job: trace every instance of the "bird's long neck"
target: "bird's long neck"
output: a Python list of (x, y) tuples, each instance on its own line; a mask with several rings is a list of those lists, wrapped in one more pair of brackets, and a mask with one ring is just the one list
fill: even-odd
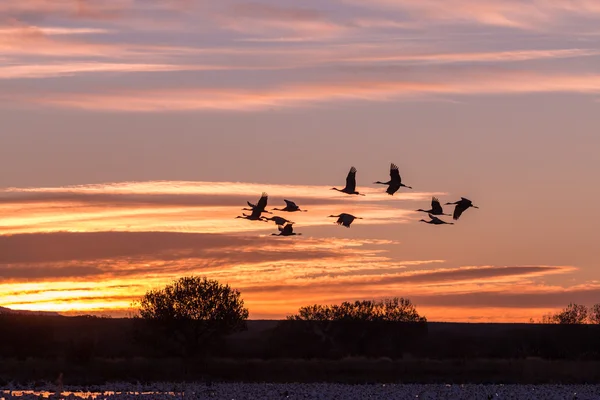
[(389, 181), (387, 182), (376, 181), (375, 184), (379, 184), (388, 185), (391, 183)]
[(418, 212), (429, 212), (431, 211), (427, 211), (422, 209), (415, 210)]
[(335, 188), (330, 189), (333, 190), (340, 191), (340, 192), (344, 190), (339, 189), (334, 187)]
[(405, 185), (401, 183), (400, 186), (402, 186), (406, 188), (412, 189), (412, 187), (410, 186)]

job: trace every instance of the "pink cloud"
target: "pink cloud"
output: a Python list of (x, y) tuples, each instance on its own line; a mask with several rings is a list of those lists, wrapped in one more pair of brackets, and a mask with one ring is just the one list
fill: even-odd
[(450, 76), (433, 76), (428, 79), (420, 79), (401, 81), (342, 79), (321, 84), (310, 83), (281, 85), (263, 89), (189, 89), (126, 91), (113, 90), (102, 93), (64, 94), (49, 94), (32, 98), (10, 98), (14, 101), (59, 107), (103, 111), (152, 112), (180, 110), (258, 110), (276, 107), (306, 106), (319, 102), (350, 101), (395, 101), (405, 99), (409, 100), (430, 95), (453, 95), (514, 94), (559, 92), (568, 93), (595, 93), (600, 91), (600, 74), (549, 74), (522, 71), (514, 72), (486, 71), (478, 72), (473, 71), (467, 74), (454, 74)]
[[(575, 0), (567, 2), (548, 0), (451, 0), (444, 2), (433, 0), (376, 0), (370, 3), (372, 7), (382, 7), (389, 10), (400, 10), (409, 14), (412, 20), (422, 21), (433, 21), (455, 23), (473, 22), (485, 25), (516, 28), (531, 30), (541, 30), (560, 23), (572, 16), (587, 16), (600, 13), (600, 5), (592, 0)], [(347, 3), (354, 4), (365, 4), (354, 0), (343, 0)]]

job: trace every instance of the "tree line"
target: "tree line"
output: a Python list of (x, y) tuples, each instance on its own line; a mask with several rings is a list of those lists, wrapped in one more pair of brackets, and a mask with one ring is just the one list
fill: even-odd
[[(138, 339), (147, 344), (165, 349), (174, 354), (194, 356), (202, 356), (227, 335), (246, 330), (249, 312), (238, 290), (205, 277), (189, 276), (177, 280), (161, 289), (150, 290), (138, 301), (133, 303), (137, 311), (134, 317), (144, 323), (145, 328), (137, 331)], [(333, 346), (339, 335), (339, 330), (323, 323), (341, 322), (346, 323), (408, 322), (415, 323), (427, 323), (426, 318), (418, 314), (416, 308), (409, 299), (395, 297), (381, 300), (363, 300), (352, 302), (344, 302), (339, 305), (312, 305), (301, 307), (297, 314), (289, 315), (279, 329), (288, 339), (298, 334), (303, 335), (303, 339), (312, 338), (322, 341), (326, 341)]]
[[(589, 308), (584, 305), (571, 303), (561, 311), (555, 313), (551, 313), (543, 316), (537, 323), (552, 324), (600, 324), (600, 303), (595, 304)], [(535, 323), (532, 317), (529, 323)]]

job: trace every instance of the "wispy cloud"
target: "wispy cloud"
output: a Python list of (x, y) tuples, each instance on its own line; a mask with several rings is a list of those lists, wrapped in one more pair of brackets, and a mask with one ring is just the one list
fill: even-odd
[(50, 64), (42, 64), (34, 65), (30, 64), (22, 65), (10, 65), (0, 66), (0, 79), (12, 79), (35, 78), (54, 77), (75, 75), (85, 73), (136, 72), (153, 72), (186, 71), (221, 70), (225, 70), (231, 68), (224, 66), (174, 65), (156, 64), (107, 63), (96, 63), (76, 63), (68, 64), (64, 63), (52, 65)]
[(0, 208), (6, 215), (0, 224), (0, 233), (54, 232), (59, 231), (104, 231), (108, 230), (151, 231), (222, 232), (277, 231), (273, 223), (235, 219), (247, 206), (246, 201), (255, 203), (264, 190), (271, 195), (268, 209), (285, 207), (284, 199), (291, 199), (310, 212), (282, 214), (298, 224), (298, 228), (331, 225), (333, 221), (328, 215), (349, 212), (362, 217), (365, 224), (391, 224), (407, 222), (416, 215), (409, 209), (397, 209), (398, 200), (426, 200), (436, 194), (419, 192), (397, 193), (393, 198), (379, 188), (363, 187), (368, 196), (351, 202), (349, 196), (321, 186), (268, 185), (228, 182), (143, 182), (106, 185), (77, 186), (62, 188), (13, 188), (0, 191)]
[(288, 84), (262, 89), (194, 89), (126, 91), (117, 91), (89, 94), (55, 94), (39, 98), (21, 98), (25, 103), (30, 102), (52, 106), (102, 111), (155, 112), (168, 111), (213, 110), (262, 110), (276, 107), (306, 106), (319, 102), (346, 101), (373, 101), (412, 100), (434, 95), (452, 95), (456, 96), (543, 93), (597, 93), (600, 89), (600, 75), (596, 74), (567, 75), (563, 74), (546, 74), (534, 72), (505, 72), (493, 71), (468, 74), (458, 74), (445, 76), (428, 79), (399, 80), (363, 79), (340, 79), (321, 84), (310, 83), (300, 84)]
[[(459, 24), (472, 23), (512, 28), (535, 30), (548, 29), (576, 17), (587, 16), (598, 16), (600, 12), (600, 6), (592, 0), (576, 0), (568, 2), (558, 2), (550, 0), (528, 0), (524, 1), (510, 0), (485, 0), (481, 1), (465, 0), (454, 0), (442, 3), (432, 0), (417, 1), (413, 0), (377, 0), (371, 3), (371, 7), (382, 7), (388, 10), (401, 10), (412, 19), (418, 19), (423, 22), (442, 22)], [(355, 0), (343, 0), (349, 4), (361, 4)]]
[[(504, 308), (551, 307), (570, 295), (581, 292), (591, 296), (598, 288), (584, 287), (560, 288), (533, 282), (558, 274), (570, 274), (577, 269), (569, 266), (473, 266), (453, 268), (439, 267), (445, 260), (402, 260), (390, 256), (385, 248), (393, 243), (385, 240), (322, 238), (307, 238), (292, 240), (259, 236), (216, 234), (193, 234), (158, 232), (102, 232), (98, 233), (58, 233), (0, 236), (0, 278), (4, 283), (0, 291), (1, 305), (21, 309), (126, 313), (131, 303), (149, 289), (161, 286), (180, 275), (199, 274), (228, 283), (240, 290), (254, 318), (264, 316), (281, 317), (306, 304), (338, 302), (349, 299), (372, 298), (401, 295), (413, 299), (427, 315), (427, 308), (453, 307), (460, 309), (477, 307)], [(464, 317), (459, 310), (454, 316)], [(36, 252), (24, 251), (36, 247)], [(557, 300), (553, 294), (560, 294)]]

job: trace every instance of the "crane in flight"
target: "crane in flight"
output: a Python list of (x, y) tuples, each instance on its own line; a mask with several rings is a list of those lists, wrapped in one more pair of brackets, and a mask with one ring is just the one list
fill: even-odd
[(360, 217), (356, 217), (350, 214), (346, 213), (342, 213), (338, 215), (331, 215), (327, 217), (331, 217), (338, 218), (336, 222), (338, 225), (342, 225), (348, 228), (349, 228), (352, 223), (355, 219), (363, 219)]
[(302, 233), (297, 233), (293, 232), (293, 226), (290, 224), (286, 224), (284, 227), (278, 226), (279, 232), (279, 234), (272, 234), (270, 235), (277, 236), (285, 236), (302, 235)]
[(236, 218), (248, 219), (249, 220), (256, 221), (260, 221), (269, 222), (264, 220), (265, 217), (260, 216), (262, 215), (260, 214), (264, 211), (257, 207), (254, 207), (251, 214), (249, 215), (242, 213), (243, 216), (237, 216)]
[(415, 211), (421, 212), (425, 212), (429, 214), (436, 215), (444, 215), (451, 216), (451, 214), (445, 214), (442, 207), (440, 202), (439, 202), (438, 198), (434, 197), (432, 197), (431, 206), (431, 210), (427, 210), (419, 209)]
[(293, 212), (298, 211), (305, 212), (308, 210), (302, 210), (292, 201), (284, 199), (285, 204), (286, 202), (286, 207), (282, 209), (274, 208), (272, 209), (275, 210), (280, 211)]
[(262, 217), (262, 219), (268, 222), (269, 221), (273, 221), (278, 225), (293, 224), (295, 223), (279, 216), (273, 216), (275, 217), (266, 218), (268, 217)]
[(399, 171), (398, 166), (391, 162), (390, 169), (390, 179), (388, 182), (384, 182), (378, 181), (373, 183), (378, 184), (388, 185), (386, 192), (390, 195), (392, 195), (400, 189), (400, 187), (405, 187), (411, 189), (413, 188), (402, 183), (401, 178)]
[(430, 221), (427, 221), (423, 219), (420, 220), (420, 222), (424, 222), (430, 224), (438, 225), (447, 224), (455, 224), (451, 222), (446, 222), (442, 220), (431, 214), (428, 214), (431, 219)]
[(365, 194), (362, 194), (357, 191), (356, 190), (356, 172), (357, 172), (356, 168), (352, 166), (346, 178), (346, 186), (342, 189), (335, 188), (335, 187), (330, 189), (332, 190), (336, 190), (347, 194), (354, 195), (360, 195), (365, 196)]
[(473, 205), (471, 200), (461, 197), (461, 200), (451, 203), (449, 202), (445, 204), (448, 205), (455, 205), (455, 208), (453, 214), (453, 218), (454, 220), (458, 220), (463, 212), (466, 210), (471, 207), (476, 208), (480, 208), (474, 205)]
[(268, 197), (267, 193), (263, 192), (259, 200), (256, 205), (251, 203), (247, 201), (248, 206), (252, 208), (244, 208), (241, 210), (249, 210), (254, 211), (255, 209), (259, 209), (260, 211), (265, 213), (272, 214), (271, 212), (267, 211), (266, 210), (267, 203), (268, 199)]

